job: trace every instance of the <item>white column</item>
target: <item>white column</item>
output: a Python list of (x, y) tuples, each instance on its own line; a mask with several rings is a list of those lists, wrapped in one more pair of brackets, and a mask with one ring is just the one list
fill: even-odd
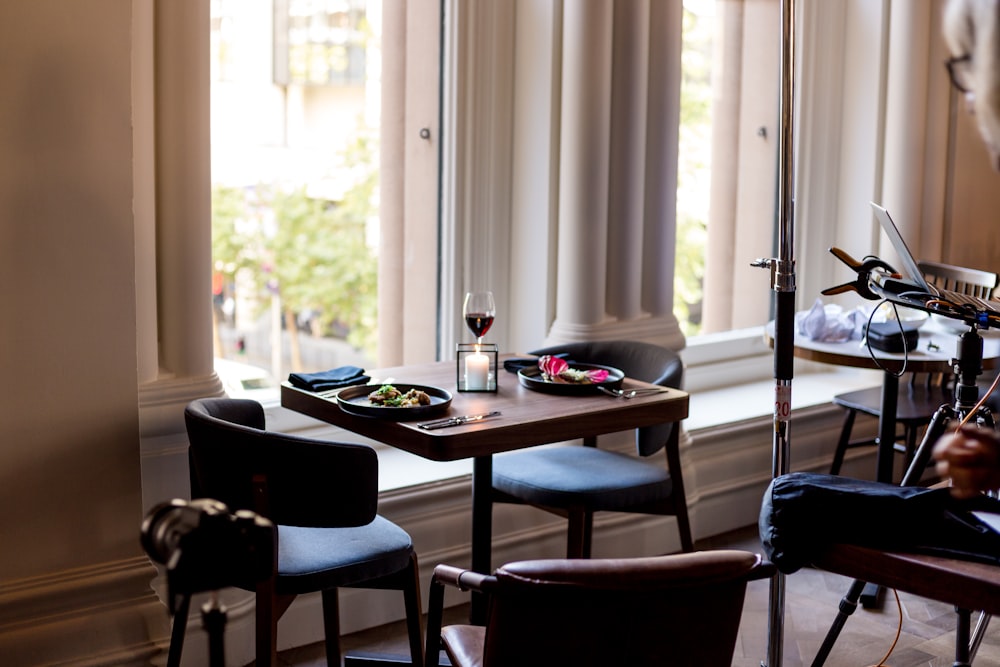
[[(157, 256), (159, 344), (161, 368), (177, 377), (212, 374), (211, 317), (211, 181), (210, 154), (203, 148), (210, 145), (209, 114), (210, 105), (209, 60), (208, 0), (157, 0), (155, 8), (155, 82), (157, 205)], [(205, 344), (193, 344), (192, 336), (205, 336)]]
[[(703, 331), (707, 333), (727, 330), (732, 327), (733, 281), (736, 248), (732, 242), (736, 232), (737, 204), (739, 184), (737, 169), (724, 169), (713, 170), (710, 194), (710, 219), (707, 230), (705, 273), (703, 285)], [(740, 115), (738, 110), (742, 80), (740, 63), (742, 59), (743, 2), (720, 2), (715, 4), (719, 13), (713, 38), (713, 63), (720, 63), (713, 70), (712, 88), (714, 92), (712, 103), (712, 164), (725, 164), (739, 154), (740, 136)]]
[[(929, 15), (923, 4), (895, 3), (891, 14), (886, 99), (882, 202), (891, 212), (911, 246), (911, 251), (917, 252), (921, 242), (919, 221), (924, 188), (924, 142), (926, 122), (927, 78), (926, 62), (929, 34)], [(897, 263), (887, 243), (879, 255), (892, 263)]]
[(558, 260), (555, 320), (548, 336), (550, 342), (611, 338), (645, 339), (679, 348), (684, 342), (672, 312), (680, 74), (681, 2), (677, 0), (651, 2), (599, 1), (564, 5), (560, 156)]
[(606, 295), (606, 309), (608, 314), (619, 319), (632, 319), (642, 315), (640, 301), (644, 272), (638, 269), (642, 266), (643, 231), (646, 185), (647, 110), (649, 106), (650, 62), (650, 8), (647, 0), (616, 2), (614, 9), (611, 97), (611, 123), (607, 252), (608, 269)]
[(557, 313), (551, 336), (558, 337), (559, 330), (598, 325), (605, 319), (604, 289), (607, 266), (604, 246), (607, 235), (608, 187), (611, 98), (611, 73), (613, 4), (611, 0), (572, 2), (564, 5), (562, 102), (559, 198), (559, 236), (557, 286)]
[(394, 6), (382, 13), (382, 45), (397, 45), (404, 48), (383, 48), (381, 79), (382, 106), (380, 132), (380, 162), (379, 169), (380, 215), (378, 315), (378, 362), (380, 366), (393, 366), (401, 364), (403, 359), (404, 303), (404, 237), (405, 161), (406, 61), (404, 56), (406, 40), (406, 13), (402, 8)]
[(642, 261), (642, 309), (659, 321), (658, 329), (676, 342), (683, 342), (673, 311), (676, 238), (676, 211), (678, 176), (678, 161), (683, 7), (681, 1), (669, 2), (651, 2), (649, 16), (650, 36), (648, 48), (649, 73), (647, 135), (644, 147), (645, 171), (645, 217), (643, 226)]

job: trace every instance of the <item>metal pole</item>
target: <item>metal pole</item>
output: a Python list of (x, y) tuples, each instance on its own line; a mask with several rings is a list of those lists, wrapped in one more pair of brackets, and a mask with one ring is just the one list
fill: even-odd
[[(796, 284), (793, 253), (794, 203), (793, 176), (794, 162), (793, 158), (794, 44), (794, 0), (782, 0), (781, 11), (782, 45), (780, 64), (779, 138), (778, 227), (778, 258), (770, 261), (772, 290), (775, 294), (774, 374), (775, 386), (772, 478), (788, 472), (790, 418), (791, 414), (791, 389), (793, 372), (794, 318)], [(763, 666), (780, 667), (782, 663), (785, 584), (784, 575), (777, 573), (771, 580), (769, 600), (769, 629), (767, 662)]]

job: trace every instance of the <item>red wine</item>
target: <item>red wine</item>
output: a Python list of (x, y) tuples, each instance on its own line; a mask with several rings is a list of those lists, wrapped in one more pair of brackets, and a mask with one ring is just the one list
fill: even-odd
[(465, 320), (468, 327), (478, 338), (483, 337), (493, 324), (494, 316), (481, 313), (470, 313), (465, 315)]

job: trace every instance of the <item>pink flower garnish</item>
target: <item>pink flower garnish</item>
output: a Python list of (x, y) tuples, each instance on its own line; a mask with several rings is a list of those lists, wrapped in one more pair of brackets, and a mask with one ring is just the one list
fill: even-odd
[(559, 357), (548, 355), (544, 355), (538, 359), (538, 366), (544, 376), (551, 378), (557, 377), (568, 368), (568, 363), (563, 359)]
[(571, 369), (568, 363), (562, 358), (549, 355), (544, 355), (538, 359), (538, 365), (543, 377), (547, 381), (554, 381), (559, 380), (572, 383), (602, 383), (608, 378), (608, 371), (603, 369), (585, 370)]
[(586, 372), (587, 376), (591, 382), (595, 383), (599, 383), (604, 382), (607, 378), (609, 374), (607, 370), (601, 369), (595, 369)]

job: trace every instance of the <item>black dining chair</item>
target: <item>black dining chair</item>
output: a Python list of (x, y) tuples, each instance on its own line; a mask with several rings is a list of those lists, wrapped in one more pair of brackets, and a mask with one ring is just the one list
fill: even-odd
[[(899, 428), (893, 446), (895, 451), (904, 455), (905, 466), (912, 460), (920, 433), (930, 422), (938, 408), (954, 401), (954, 375), (950, 374), (909, 372), (900, 382), (895, 422)], [(830, 474), (839, 474), (848, 449), (877, 445), (876, 438), (852, 438), (852, 431), (858, 414), (879, 418), (881, 414), (882, 385), (837, 394), (831, 401), (845, 409), (844, 420), (830, 469)], [(922, 260), (918, 265), (929, 285), (984, 299), (991, 299), (1000, 279), (996, 273)]]
[[(430, 585), (426, 667), (437, 667), (442, 648), (453, 667), (542, 667), (563, 666), (586, 667), (629, 666), (726, 667), (732, 664), (748, 581), (769, 577), (774, 573), (773, 565), (756, 554), (738, 550), (715, 550), (692, 553), (621, 559), (554, 559), (511, 562), (486, 575), (445, 565), (437, 565)], [(445, 585), (488, 594), (489, 606), (486, 625), (441, 625)]]
[[(525, 449), (494, 456), (492, 479), (492, 503), (528, 504), (568, 518), (567, 558), (589, 558), (591, 554), (593, 516), (598, 510), (675, 516), (683, 552), (694, 551), (682, 475), (679, 450), (680, 424), (669, 423), (636, 429), (635, 441), (639, 457), (599, 448), (595, 438), (586, 439), (581, 446), (573, 445)], [(683, 363), (674, 351), (650, 343), (620, 340), (572, 343), (535, 350), (532, 355), (565, 355), (570, 362), (605, 365), (621, 369), (627, 377), (670, 388), (682, 388)], [(665, 452), (665, 463), (656, 463), (648, 459), (661, 450)]]
[[(277, 524), (276, 570), (266, 582), (239, 586), (256, 592), (256, 666), (276, 665), (276, 623), (298, 594), (321, 592), (327, 665), (341, 667), (338, 589), (344, 587), (394, 589), (403, 591), (412, 664), (423, 665), (423, 640), (418, 563), (410, 536), (400, 527), (377, 514), (378, 489), (377, 485), (378, 463), (374, 449), (365, 445), (338, 443), (305, 438), (265, 430), (265, 416), (261, 405), (254, 400), (215, 398), (193, 400), (184, 410), (189, 440), (189, 460), (192, 497), (217, 499), (232, 510), (249, 509)], [(175, 618), (168, 664), (178, 665), (186, 619)]]

